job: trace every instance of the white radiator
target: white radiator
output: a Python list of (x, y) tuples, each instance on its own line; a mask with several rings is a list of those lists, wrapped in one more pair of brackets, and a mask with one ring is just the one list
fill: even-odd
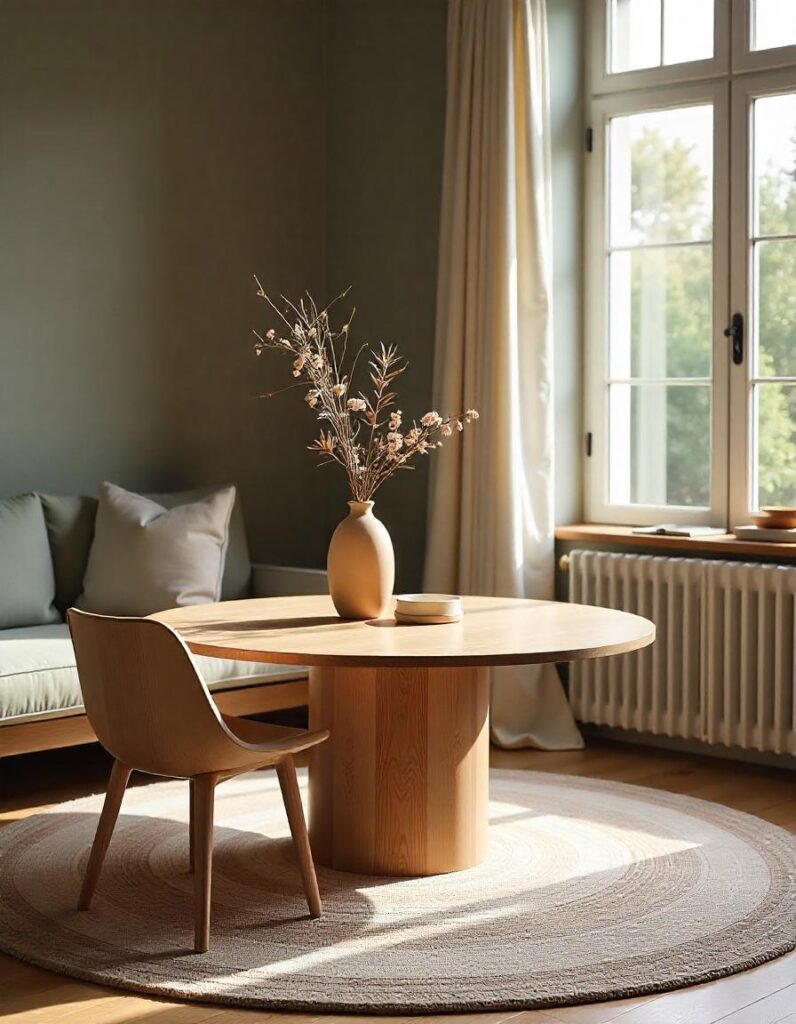
[(651, 619), (658, 629), (655, 644), (632, 654), (573, 664), (570, 670), (570, 698), (576, 717), (581, 721), (768, 752), (796, 755), (796, 567), (574, 550), (569, 558), (571, 602), (623, 609)]

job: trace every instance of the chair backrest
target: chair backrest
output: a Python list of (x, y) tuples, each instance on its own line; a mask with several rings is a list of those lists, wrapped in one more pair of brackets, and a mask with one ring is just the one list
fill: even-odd
[(114, 756), (133, 769), (166, 776), (187, 777), (216, 769), (234, 743), (182, 640), (166, 624), (146, 619), (103, 616), (70, 609), (67, 615), (86, 712), (90, 722), (102, 745)]

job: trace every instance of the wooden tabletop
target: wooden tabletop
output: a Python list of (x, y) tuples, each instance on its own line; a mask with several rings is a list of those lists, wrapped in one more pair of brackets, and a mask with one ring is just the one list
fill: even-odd
[(441, 625), (403, 625), (391, 618), (363, 621), (340, 620), (328, 595), (247, 600), (185, 607), (150, 615), (174, 628), (195, 654), (241, 660), (298, 665), (423, 666), (489, 666), (574, 661), (628, 652), (653, 643), (656, 629), (650, 621), (629, 613), (591, 606), (505, 598), (463, 597), (464, 615), (460, 622)]

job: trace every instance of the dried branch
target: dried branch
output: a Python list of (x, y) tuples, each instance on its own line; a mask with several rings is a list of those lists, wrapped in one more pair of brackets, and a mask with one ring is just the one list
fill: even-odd
[[(292, 355), (294, 383), (266, 393), (260, 397), (270, 397), (296, 387), (306, 387), (305, 401), (324, 425), (317, 438), (308, 448), (321, 457), (320, 465), (336, 462), (345, 470), (353, 499), (359, 501), (370, 501), (381, 485), (400, 469), (413, 469), (410, 460), (442, 446), (441, 437), (449, 437), (477, 418), (478, 414), (473, 408), (455, 417), (443, 417), (434, 411), (427, 412), (405, 432), (402, 428), (402, 412), (394, 407), (398, 396), (392, 385), (407, 369), (408, 363), (394, 345), (360, 346), (351, 364), (347, 367), (347, 347), (355, 308), (338, 332), (330, 327), (329, 309), (351, 290), (347, 289), (321, 310), (308, 292), (296, 303), (280, 296), (294, 322), (275, 305), (254, 274), (258, 296), (264, 298), (286, 327), (286, 336), (279, 336), (273, 328), (261, 334), (255, 330), (255, 352), (259, 355), (268, 348)], [(353, 389), (354, 379), (360, 356), (365, 350), (369, 354), (368, 365), (371, 392)], [(363, 426), (367, 431), (364, 442), (359, 440)]]

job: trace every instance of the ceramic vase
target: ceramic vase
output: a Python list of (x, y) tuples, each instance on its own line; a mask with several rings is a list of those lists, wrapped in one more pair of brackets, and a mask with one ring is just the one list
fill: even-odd
[(342, 618), (361, 619), (379, 618), (386, 613), (393, 590), (395, 569), (393, 546), (387, 528), (372, 514), (373, 502), (349, 501), (349, 514), (337, 527), (332, 537), (328, 553), (327, 564), (329, 590), (336, 610)]

